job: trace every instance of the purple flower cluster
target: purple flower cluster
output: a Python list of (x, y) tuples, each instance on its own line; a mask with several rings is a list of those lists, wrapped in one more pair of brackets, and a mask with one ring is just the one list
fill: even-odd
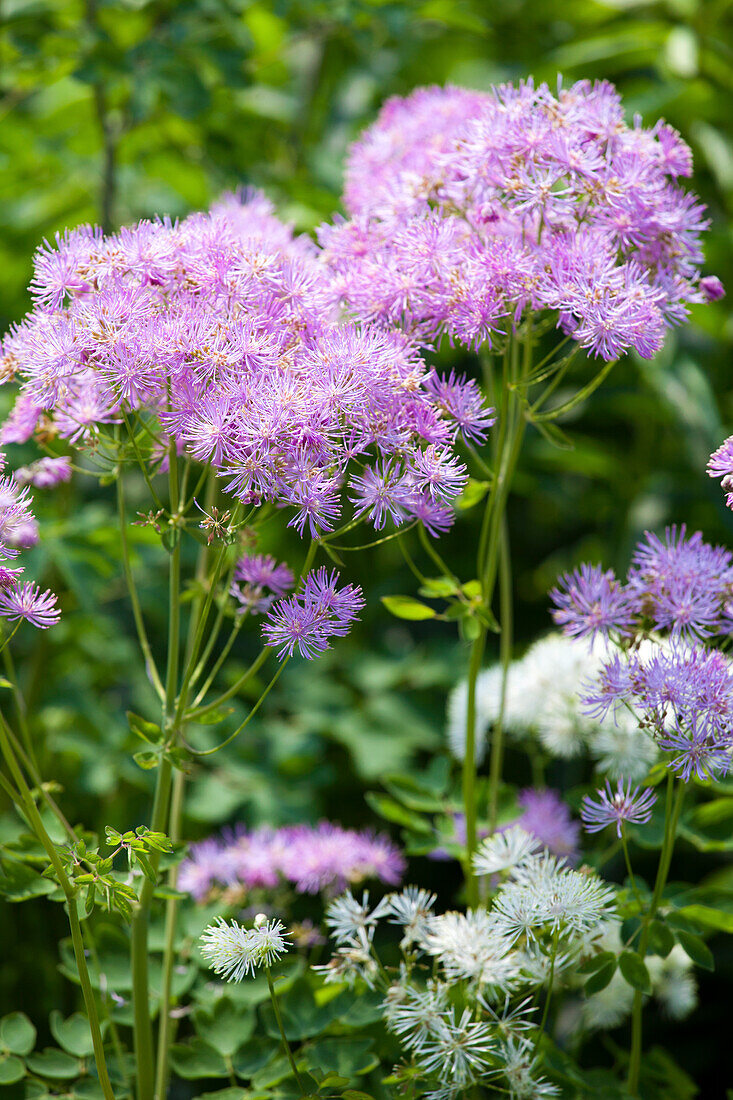
[(720, 651), (676, 641), (664, 646), (649, 642), (614, 654), (604, 663), (596, 683), (587, 689), (585, 704), (590, 712), (601, 720), (621, 706), (630, 707), (638, 715), (640, 723), (670, 755), (668, 765), (687, 782), (693, 775), (702, 780), (728, 773), (733, 745), (733, 670), (726, 656)]
[(239, 828), (192, 845), (188, 856), (179, 867), (178, 887), (200, 901), (214, 888), (273, 889), (282, 882), (289, 882), (298, 893), (313, 894), (323, 891), (334, 894), (372, 877), (392, 886), (399, 883), (405, 868), (405, 861), (400, 851), (386, 837), (369, 832), (348, 830), (330, 822), (321, 822), (315, 827), (304, 825), (284, 827), (276, 830), (264, 828), (251, 831)]
[(721, 481), (721, 485), (726, 493), (726, 503), (728, 507), (733, 509), (733, 436), (730, 436), (710, 457), (707, 468), (709, 476)]
[(482, 94), (455, 87), (428, 87), (386, 102), (377, 120), (351, 148), (343, 199), (350, 219), (320, 228), (319, 239), (341, 295), (357, 317), (400, 325), (426, 342), (442, 335), (475, 346), (515, 326), (525, 311), (553, 310), (563, 332), (608, 361), (630, 348), (649, 358), (662, 346), (666, 327), (686, 319), (689, 303), (715, 300), (723, 291), (715, 276), (700, 280), (700, 233), (707, 227), (702, 204), (678, 184), (692, 169), (691, 152), (678, 133), (662, 121), (646, 129), (637, 118), (627, 126), (619, 94), (610, 83), (582, 81), (553, 94), (547, 85), (527, 81), (516, 87), (507, 83)]
[(360, 586), (348, 585), (337, 588), (339, 573), (323, 567), (306, 575), (302, 590), (290, 598), (280, 600), (272, 607), (261, 629), (266, 645), (278, 648), (279, 659), (292, 655), (296, 649), (305, 658), (314, 659), (330, 647), (329, 638), (333, 636), (344, 637), (365, 603)]
[[(571, 817), (569, 808), (556, 791), (550, 788), (527, 788), (520, 792), (518, 799), (522, 812), (517, 818), (503, 826), (502, 830), (517, 825), (533, 836), (554, 855), (572, 864), (577, 862), (579, 855), (579, 843), (580, 825)], [(450, 839), (463, 847), (466, 842), (465, 815), (456, 812), (453, 816), (453, 835)], [(437, 860), (451, 859), (447, 849), (439, 847), (430, 852), (430, 858)], [(486, 827), (479, 827), (477, 835), (481, 840), (489, 835)]]
[(270, 555), (246, 554), (239, 559), (235, 567), (230, 593), (240, 605), (241, 611), (256, 614), (268, 611), (275, 599), (283, 596), (294, 584), (294, 575), (287, 565), (278, 562)]
[[(20, 551), (34, 545), (38, 538), (37, 524), (31, 510), (32, 499), (27, 486), (19, 482), (15, 475), (0, 476), (0, 617), (12, 623), (27, 621), (38, 628), (45, 629), (59, 621), (60, 613), (56, 604), (56, 595), (49, 591), (41, 591), (37, 585), (29, 581), (21, 584), (19, 579), (23, 572), (23, 567), (9, 564), (16, 559)], [(5, 467), (5, 455), (0, 451), (0, 475)]]
[(596, 791), (597, 802), (588, 795), (584, 796), (581, 812), (581, 818), (587, 831), (591, 833), (598, 832), (610, 824), (616, 825), (617, 835), (621, 839), (623, 822), (643, 824), (649, 821), (656, 796), (650, 788), (640, 790), (637, 786), (632, 792), (630, 780), (626, 786), (619, 779), (615, 793), (611, 788), (610, 782), (606, 781), (606, 787)]
[(707, 637), (716, 633), (729, 633), (732, 627), (731, 600), (733, 593), (733, 555), (723, 548), (705, 543), (699, 531), (688, 537), (684, 526), (667, 528), (664, 538), (647, 532), (644, 540), (638, 544), (625, 583), (619, 582), (611, 571), (604, 571), (598, 566), (583, 565), (578, 569), (561, 577), (550, 596), (554, 604), (553, 618), (566, 634), (576, 637), (628, 637), (649, 628), (685, 639)]
[(22, 486), (29, 485), (43, 489), (54, 487), (71, 479), (72, 470), (70, 459), (64, 455), (60, 457), (43, 457), (25, 467), (18, 468), (15, 472), (15, 480), (17, 484)]
[(416, 345), (403, 333), (341, 320), (335, 287), (315, 245), (280, 222), (261, 194), (226, 195), (209, 213), (194, 214), (180, 223), (144, 221), (107, 237), (89, 226), (70, 231), (37, 251), (32, 286), (36, 309), (3, 340), (0, 376), (21, 380), (21, 394), (1, 432), (4, 442), (28, 440), (43, 414), (43, 430), (82, 446), (104, 439), (106, 426), (140, 416), (151, 420), (161, 446), (152, 454), (156, 462), (170, 440), (195, 461), (211, 462), (231, 493), (247, 503), (274, 502), (292, 509), (290, 524), (315, 536), (332, 529), (340, 513), (351, 460), (358, 457), (360, 472), (350, 485), (359, 513), (382, 525), (385, 499), (392, 520), (419, 519), (434, 531), (450, 523), (450, 503), (465, 483), (465, 472), (451, 452), (458, 435), (480, 438), (492, 420), (473, 381), (435, 378), (420, 358)]
[(733, 593), (733, 556), (728, 550), (705, 543), (699, 531), (688, 537), (684, 526), (667, 528), (664, 539), (650, 533), (638, 544), (624, 584), (598, 567), (585, 566), (563, 577), (551, 594), (554, 620), (570, 635), (592, 639), (598, 634), (617, 645), (606, 657), (594, 682), (586, 690), (584, 704), (590, 716), (602, 721), (625, 707), (636, 716), (640, 725), (668, 755), (667, 763), (683, 780), (712, 778), (729, 770), (733, 745), (733, 669), (724, 653), (703, 644), (712, 634), (729, 634), (733, 628), (731, 601)]
[(514, 823), (534, 836), (555, 856), (566, 859), (568, 863), (573, 864), (577, 862), (579, 855), (579, 842), (580, 826), (572, 818), (568, 807), (556, 791), (549, 788), (527, 788), (520, 793), (518, 800), (523, 812)]

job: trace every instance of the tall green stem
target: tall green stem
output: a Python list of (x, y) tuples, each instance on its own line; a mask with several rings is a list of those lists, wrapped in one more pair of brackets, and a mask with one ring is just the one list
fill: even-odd
[(503, 516), (500, 545), (499, 579), (500, 591), (500, 659), (502, 670), (501, 692), (499, 714), (494, 727), (491, 744), (488, 807), (489, 830), (492, 834), (496, 828), (498, 808), (498, 792), (501, 779), (503, 755), (504, 716), (509, 665), (511, 661), (513, 634), (511, 560), (506, 517)]
[(270, 997), (278, 1028), (280, 1032), (282, 1043), (299, 1089), (302, 1097), (306, 1098), (306, 1093), (289, 1043), (286, 1035), (276, 993), (274, 987), (269, 966), (264, 967), (266, 973)]
[[(680, 814), (685, 792), (685, 783), (680, 781), (676, 797), (673, 798), (674, 776), (671, 770), (668, 777), (665, 813), (665, 833), (659, 861), (655, 885), (650, 905), (643, 922), (638, 949), (638, 957), (643, 961), (645, 957), (648, 944), (650, 925), (656, 914), (669, 873)], [(639, 1076), (641, 1067), (643, 994), (638, 989), (634, 995), (632, 1011), (632, 1031), (628, 1081), (628, 1090), (632, 1096), (638, 1095)]]
[[(133, 1015), (138, 1100), (153, 1100), (155, 1089), (155, 1073), (152, 1026), (149, 1001), (148, 948), (148, 927), (154, 884), (145, 877), (141, 890), (138, 907), (132, 921), (131, 944)], [(178, 461), (174, 442), (169, 448), (169, 483), (172, 544), (169, 561), (168, 645), (162, 724), (165, 739), (173, 743), (177, 731), (172, 728), (176, 702), (180, 640), (180, 606), (181, 532), (177, 524), (179, 506)], [(169, 759), (162, 757), (159, 765), (151, 821), (152, 831), (166, 831), (172, 776), (172, 767)], [(157, 871), (159, 854), (155, 853), (150, 857), (153, 868)]]
[(476, 907), (478, 900), (478, 886), (472, 864), (477, 838), (476, 815), (476, 683), (482, 662), (486, 638), (486, 629), (482, 624), (478, 635), (472, 645), (467, 687), (466, 739), (462, 778), (462, 793), (463, 797), (466, 839), (465, 844), (465, 875), (468, 903), (470, 907)]
[[(177, 899), (173, 897), (167, 901), (166, 909), (161, 991), (160, 996), (159, 1025), (155, 1090), (156, 1100), (164, 1100), (168, 1078), (168, 1051), (171, 1040), (171, 1023), (170, 1008), (177, 910)], [(180, 839), (181, 824), (185, 783), (185, 776), (183, 772), (177, 771), (173, 780), (169, 836), (174, 843)], [(177, 865), (170, 869), (168, 880), (169, 886), (175, 889), (177, 884)]]
[[(523, 406), (515, 385), (520, 373), (528, 371), (529, 361), (526, 352), (520, 367), (517, 342), (512, 337), (504, 354), (501, 392), (499, 404), (500, 427), (495, 454), (495, 478), (485, 511), (479, 543), (477, 567), (482, 586), (482, 604), (487, 611), (491, 610), (499, 563), (499, 556), (506, 504), (524, 433), (525, 423)], [(477, 884), (471, 870), (472, 859), (476, 846), (476, 807), (475, 802), (476, 780), (475, 741), (476, 731), (476, 687), (486, 642), (486, 626), (482, 623), (471, 650), (467, 688), (466, 749), (463, 764), (462, 787), (466, 828), (466, 881), (469, 904), (475, 904), (477, 899)], [(492, 766), (493, 783), (491, 801), (496, 805), (501, 763), (501, 746), (497, 752), (492, 744), (492, 758), (498, 757)]]
[(24, 810), (35, 833), (45, 850), (51, 863), (66, 900), (66, 908), (71, 932), (73, 949), (92, 1039), (95, 1063), (105, 1100), (115, 1100), (108, 1072), (96, 1001), (87, 966), (83, 938), (78, 914), (75, 890), (66, 873), (55, 845), (48, 834), (12, 748), (4, 727), (4, 722), (0, 720), (0, 746), (21, 797)]

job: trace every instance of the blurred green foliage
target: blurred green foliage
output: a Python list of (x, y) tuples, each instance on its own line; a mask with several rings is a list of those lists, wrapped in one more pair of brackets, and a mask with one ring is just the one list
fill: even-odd
[[(666, 117), (694, 148), (696, 189), (711, 209), (706, 266), (733, 289), (733, 20), (726, 0), (407, 0), (4, 0), (0, 30), (0, 261), (3, 273), (2, 329), (24, 314), (33, 250), (43, 237), (86, 220), (110, 226), (154, 214), (184, 215), (238, 184), (262, 186), (301, 230), (308, 231), (338, 210), (343, 161), (349, 142), (371, 121), (384, 98), (426, 83), (449, 81), (482, 88), (503, 79), (609, 78), (622, 90), (629, 113)], [(584, 556), (623, 567), (640, 530), (676, 521), (703, 528), (709, 538), (731, 542), (731, 517), (704, 471), (707, 456), (733, 426), (733, 388), (729, 382), (733, 324), (725, 301), (696, 311), (692, 323), (673, 335), (655, 362), (628, 360), (617, 366), (604, 386), (563, 424), (575, 447), (562, 452), (537, 435), (529, 436), (509, 511), (519, 647), (548, 625), (546, 592), (560, 570)], [(394, 622), (377, 597), (415, 590), (396, 543), (389, 543), (348, 560), (355, 579), (368, 579), (372, 599), (359, 632), (316, 666), (291, 668), (244, 742), (202, 767), (190, 785), (185, 833), (193, 839), (230, 820), (281, 821), (331, 816), (350, 824), (373, 819), (362, 795), (387, 772), (422, 766), (441, 741), (445, 693), (462, 672), (463, 650), (446, 624)], [(54, 497), (37, 496), (42, 539), (30, 571), (61, 592), (65, 614), (58, 629), (20, 644), (20, 674), (43, 773), (57, 779), (68, 816), (98, 830), (106, 821), (127, 829), (145, 816), (151, 778), (129, 759), (138, 746), (124, 712), (151, 712), (126, 603), (114, 516), (99, 491), (78, 479)], [(64, 933), (58, 910), (3, 909), (0, 1002), (44, 1019), (53, 1005), (72, 1012), (75, 998), (56, 972), (55, 942)], [(133, 527), (138, 574), (154, 637), (163, 635), (159, 557), (149, 531)], [(463, 514), (441, 550), (465, 579), (471, 575), (477, 511)], [(705, 1007), (688, 1030), (688, 1063), (699, 1070), (710, 1016)], [(446, 347), (435, 353), (443, 364), (474, 370), (470, 357)], [(293, 540), (264, 548), (295, 559), (303, 552)], [(232, 682), (250, 656), (244, 642), (230, 664)], [(15, 828), (9, 815), (0, 819), (3, 838)]]

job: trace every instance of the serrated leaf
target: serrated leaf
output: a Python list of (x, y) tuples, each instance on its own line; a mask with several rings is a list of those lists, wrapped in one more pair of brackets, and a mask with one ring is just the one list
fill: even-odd
[(642, 959), (635, 953), (627, 950), (622, 952), (618, 961), (619, 970), (627, 983), (635, 989), (647, 993), (651, 992), (651, 982), (648, 970)]
[(400, 619), (416, 621), (436, 618), (436, 611), (423, 603), (411, 597), (395, 595), (382, 597), (382, 603), (391, 614)]

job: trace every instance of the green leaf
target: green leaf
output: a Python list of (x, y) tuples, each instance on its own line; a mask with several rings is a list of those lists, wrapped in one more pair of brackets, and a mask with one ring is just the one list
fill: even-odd
[(445, 598), (456, 594), (458, 587), (455, 581), (446, 576), (435, 578), (425, 578), (423, 583), (419, 590), (420, 595), (430, 598), (436, 599)]
[(462, 494), (454, 502), (455, 507), (460, 510), (467, 510), (473, 507), (482, 500), (491, 486), (491, 481), (479, 480), (469, 478)]
[(160, 755), (156, 752), (142, 751), (133, 754), (133, 759), (138, 766), (145, 770), (149, 770), (157, 768), (160, 763)]
[(685, 919), (712, 930), (733, 934), (733, 913), (729, 913), (711, 907), (698, 904), (694, 904), (680, 908), (674, 916)]
[(651, 982), (648, 970), (644, 962), (636, 953), (626, 950), (619, 957), (618, 964), (622, 975), (627, 983), (635, 989), (647, 993), (651, 992)]
[(436, 618), (436, 611), (423, 603), (411, 597), (395, 595), (382, 597), (382, 603), (391, 614), (401, 619), (418, 621)]
[(193, 716), (190, 720), (205, 726), (212, 726), (218, 724), (234, 712), (234, 707), (222, 707), (197, 716)]
[(0, 1054), (0, 1086), (6, 1086), (11, 1085), (21, 1080), (26, 1075), (26, 1070), (23, 1061), (14, 1055), (10, 1054)]
[(405, 807), (387, 796), (376, 792), (367, 792), (364, 797), (369, 806), (380, 816), (385, 819), (420, 833), (431, 835), (433, 831), (430, 823)]
[(14, 1012), (0, 1019), (0, 1049), (7, 1052), (18, 1055), (26, 1055), (32, 1051), (36, 1040), (36, 1029), (30, 1020), (24, 1013)]
[(59, 1011), (55, 1010), (50, 1015), (50, 1028), (53, 1036), (62, 1048), (68, 1053), (78, 1058), (85, 1058), (93, 1055), (93, 1044), (88, 1019), (84, 1014), (77, 1012), (65, 1020)]
[(195, 1029), (200, 1038), (225, 1058), (233, 1056), (237, 1050), (251, 1038), (255, 1024), (254, 1012), (249, 1008), (236, 1005), (228, 998), (224, 997), (218, 1001), (210, 1012), (198, 1011), (194, 1018)]
[(593, 956), (580, 965), (578, 969), (579, 973), (584, 974), (590, 974), (594, 973), (611, 962), (615, 963), (616, 959), (615, 953), (611, 951), (603, 951)]
[(229, 1073), (226, 1063), (221, 1054), (199, 1038), (195, 1038), (186, 1044), (174, 1044), (171, 1048), (171, 1063), (176, 1072), (182, 1077), (187, 1080), (211, 1077), (228, 1077)]
[(55, 1079), (72, 1079), (79, 1075), (79, 1061), (63, 1051), (53, 1048), (47, 1048), (42, 1052), (35, 1053), (27, 1057), (27, 1068), (39, 1076)]
[(649, 946), (652, 953), (666, 958), (670, 953), (674, 946), (675, 940), (673, 933), (662, 921), (655, 919), (650, 923), (649, 930)]
[(586, 982), (584, 988), (586, 996), (590, 996), (606, 988), (612, 979), (616, 971), (617, 963), (615, 957), (604, 963)]
[(683, 931), (677, 931), (677, 938), (678, 941), (689, 958), (699, 966), (710, 971), (714, 971), (714, 958), (711, 951), (700, 937), (692, 933)]
[(158, 744), (162, 739), (162, 734), (160, 726), (153, 722), (149, 721), (129, 710), (126, 714), (131, 731), (149, 744)]
[(373, 1043), (372, 1039), (339, 1038), (318, 1040), (307, 1048), (304, 1052), (308, 1069), (334, 1072), (348, 1079), (368, 1072), (380, 1063), (371, 1050)]
[(250, 1078), (270, 1062), (280, 1049), (280, 1043), (261, 1036), (257, 1036), (248, 1042), (233, 1056), (232, 1063), (237, 1076), (246, 1079)]

